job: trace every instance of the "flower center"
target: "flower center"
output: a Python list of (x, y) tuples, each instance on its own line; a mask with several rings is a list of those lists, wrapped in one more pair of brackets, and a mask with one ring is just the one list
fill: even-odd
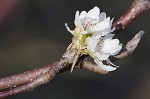
[(93, 26), (92, 20), (87, 19), (87, 21), (86, 19), (83, 25), (83, 28), (86, 30), (90, 28), (92, 26)]

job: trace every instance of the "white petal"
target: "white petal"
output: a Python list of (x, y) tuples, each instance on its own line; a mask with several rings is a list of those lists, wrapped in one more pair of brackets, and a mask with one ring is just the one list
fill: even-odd
[(113, 63), (108, 59), (107, 61), (109, 65), (110, 64), (112, 66), (119, 68), (119, 66), (118, 66)]
[(115, 34), (107, 34), (106, 36), (105, 34), (104, 40), (108, 39), (112, 39), (113, 38)]
[(101, 36), (102, 36), (102, 33), (100, 32), (95, 32), (92, 36), (92, 37)]
[(117, 39), (113, 39), (111, 40), (114, 45), (116, 45), (114, 44), (118, 45), (120, 41)]
[(114, 31), (116, 28), (115, 27), (111, 29), (110, 29), (109, 33), (110, 31), (110, 33)]
[(92, 34), (93, 37), (100, 36), (101, 36), (101, 37), (106, 35), (110, 32), (104, 32), (104, 30), (102, 31), (94, 31), (93, 36)]
[(109, 29), (111, 26), (110, 21), (110, 17), (108, 17), (108, 18), (101, 22), (100, 22), (97, 24), (96, 25), (93, 29), (93, 31), (100, 31), (104, 30), (107, 31), (105, 30), (109, 31)]
[(110, 55), (108, 54), (101, 53), (95, 52), (96, 57), (100, 60), (103, 61), (103, 60), (107, 60)]
[(76, 11), (74, 25), (75, 23), (75, 26), (79, 27), (83, 27), (81, 25), (79, 14), (79, 11)]
[(107, 50), (111, 49), (115, 46), (119, 44), (119, 40), (115, 39), (105, 39), (103, 43), (103, 50)]
[(100, 13), (99, 18), (99, 22), (100, 22), (106, 19), (106, 14), (107, 13), (104, 12)]
[(94, 60), (95, 62), (100, 68), (109, 72), (109, 71), (113, 71), (117, 69), (116, 67), (108, 66), (110, 65), (105, 65), (100, 61), (97, 59)]
[(113, 23), (114, 17), (111, 19), (111, 23)]
[[(112, 28), (112, 22), (111, 22), (113, 19), (110, 21), (110, 17), (107, 18), (107, 19), (104, 20), (104, 21), (100, 22), (95, 27), (92, 28), (93, 30), (91, 31), (98, 32), (99, 33), (99, 35), (101, 35), (104, 36), (114, 31), (117, 28), (114, 27), (114, 28)], [(112, 29), (111, 28), (112, 28)]]
[(110, 55), (115, 55), (119, 53), (120, 52), (122, 48), (122, 44), (119, 44), (117, 48), (116, 47), (116, 52), (115, 52)]
[[(110, 26), (109, 26), (109, 28), (108, 27), (110, 33), (113, 32), (116, 28), (114, 27), (114, 28), (112, 28), (112, 22), (113, 22), (114, 18), (111, 19), (111, 21), (109, 21), (110, 23), (109, 23)], [(112, 28), (112, 29), (111, 29)]]
[(82, 11), (80, 15), (80, 19), (85, 18), (87, 14), (87, 12), (86, 11)]
[(98, 22), (99, 18), (100, 10), (96, 5), (94, 8), (90, 10), (87, 14), (87, 18), (88, 17), (92, 19), (96, 19)]
[(93, 52), (95, 51), (95, 48), (97, 44), (97, 40), (93, 39), (95, 38), (89, 37), (86, 39), (87, 45), (87, 49)]
[(82, 31), (84, 32), (81, 32), (81, 34), (88, 34), (90, 32), (86, 31)]
[(102, 51), (105, 53), (110, 53), (108, 54), (112, 55), (116, 54), (116, 52), (120, 51), (122, 47), (122, 45), (117, 45), (119, 44), (119, 40), (117, 39), (111, 39), (113, 40), (109, 39), (105, 39), (107, 40), (104, 40)]

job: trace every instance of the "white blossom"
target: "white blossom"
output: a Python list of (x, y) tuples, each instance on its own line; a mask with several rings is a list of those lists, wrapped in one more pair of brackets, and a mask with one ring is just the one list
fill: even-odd
[(111, 34), (115, 29), (116, 28), (112, 28), (112, 25), (113, 19), (110, 19), (110, 17), (106, 17), (106, 13), (104, 12), (100, 13), (100, 9), (96, 6), (94, 8), (87, 12), (86, 11), (82, 11), (80, 14), (79, 11), (76, 11), (74, 23), (76, 27), (75, 28), (74, 30), (70, 30), (70, 29), (67, 24), (67, 22), (65, 25), (68, 31), (74, 36), (73, 43), (73, 47), (77, 49), (78, 50), (80, 54), (88, 54), (93, 58), (94, 58), (95, 63), (101, 68), (107, 71), (112, 71), (116, 69), (116, 67), (112, 67), (112, 65), (116, 66), (114, 64), (110, 62), (110, 65), (103, 64), (103, 61), (108, 60), (109, 56), (113, 56), (119, 53), (122, 48), (122, 44), (120, 44), (118, 39), (112, 39), (114, 35), (115, 34)]
[(74, 31), (70, 30), (70, 29), (66, 23), (65, 25), (68, 31), (72, 33), (74, 36), (74, 33), (79, 32), (83, 33), (81, 34), (85, 34), (92, 33), (90, 34), (98, 33), (103, 36), (110, 32), (114, 31), (114, 28), (112, 29), (111, 30), (113, 18), (111, 21), (110, 18), (111, 17), (107, 17), (106, 19), (106, 13), (104, 12), (100, 13), (100, 9), (96, 6), (94, 8), (87, 12), (86, 11), (82, 11), (79, 15), (79, 11), (76, 11), (75, 18), (75, 19), (74, 23), (78, 31), (76, 31), (76, 28)]
[[(118, 54), (118, 53), (122, 48), (122, 44), (119, 44), (119, 40), (117, 39), (113, 39), (111, 38), (115, 35), (113, 34), (108, 34), (104, 37), (99, 36), (101, 35), (92, 35), (92, 37), (88, 37), (86, 41), (87, 43), (87, 49), (91, 52), (91, 56), (94, 57), (94, 61), (98, 64), (96, 65), (99, 65), (101, 68), (102, 63), (103, 60), (107, 60), (110, 55), (114, 55)], [(112, 71), (114, 67), (109, 66), (105, 68), (107, 68), (108, 69), (109, 67), (111, 72)], [(105, 65), (103, 63), (103, 67), (102, 65), (103, 69), (104, 67), (108, 65)]]
[(117, 69), (117, 67), (113, 67), (109, 65), (105, 65), (100, 61), (97, 59), (95, 59), (94, 62), (102, 69), (108, 72), (111, 71), (113, 71)]

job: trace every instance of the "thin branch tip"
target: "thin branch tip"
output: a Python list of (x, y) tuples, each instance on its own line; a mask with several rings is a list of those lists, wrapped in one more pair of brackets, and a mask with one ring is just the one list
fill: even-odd
[(142, 37), (143, 35), (145, 32), (146, 31), (140, 30), (139, 33)]
[(134, 0), (140, 2), (145, 2), (149, 3), (150, 1), (150, 0)]
[(124, 48), (121, 53), (116, 56), (111, 56), (110, 59), (112, 62), (119, 60), (128, 56), (131, 54), (132, 54), (132, 53), (136, 48), (138, 45), (140, 41), (143, 36), (143, 33), (144, 35), (145, 31), (141, 30), (136, 34), (135, 35), (129, 42), (128, 42)]
[(138, 2), (142, 4), (149, 4), (150, 2), (150, 0), (135, 0), (135, 2)]
[(140, 30), (127, 44), (125, 47), (126, 50), (127, 48), (128, 52), (129, 50), (131, 54), (135, 49), (139, 43), (141, 39), (142, 38), (144, 33), (146, 33), (142, 30)]
[[(133, 38), (132, 40), (134, 39), (135, 42), (135, 39), (134, 38), (138, 39), (140, 41), (141, 38), (143, 37), (144, 34), (145, 34), (145, 31), (141, 30)], [(133, 41), (132, 41), (133, 42)], [(138, 43), (138, 42), (137, 43)]]
[(150, 10), (150, 0), (135, 0), (135, 2), (137, 2), (141, 4), (143, 8), (148, 10), (149, 8)]

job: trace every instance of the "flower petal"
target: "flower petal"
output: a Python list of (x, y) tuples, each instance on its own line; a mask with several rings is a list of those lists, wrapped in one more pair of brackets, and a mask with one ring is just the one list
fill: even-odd
[(79, 11), (76, 11), (74, 24), (75, 24), (76, 27), (82, 27), (81, 22), (80, 23)]
[(100, 22), (106, 19), (106, 14), (107, 13), (104, 12), (100, 13), (99, 18), (99, 22)]
[(88, 17), (92, 19), (94, 19), (98, 21), (99, 19), (100, 10), (96, 5), (94, 8), (90, 10), (87, 14), (87, 18)]
[[(104, 53), (109, 53), (110, 55), (113, 55), (116, 54), (116, 52), (119, 52), (121, 50), (122, 47), (122, 45), (119, 44), (119, 40), (118, 39), (106, 39), (106, 40), (104, 40), (104, 42), (103, 42), (103, 47), (102, 50)], [(118, 44), (119, 44), (119, 45)]]
[(94, 38), (90, 37), (89, 36), (86, 40), (87, 44), (87, 49), (93, 52), (95, 51), (95, 48), (97, 44), (97, 42)]
[(95, 52), (96, 57), (100, 60), (103, 61), (103, 60), (107, 60), (109, 56), (109, 54), (102, 53), (100, 52)]
[(86, 11), (82, 11), (80, 15), (80, 19), (85, 18), (87, 14), (87, 12)]
[(94, 37), (98, 36), (98, 35), (102, 37), (103, 36), (107, 35), (109, 33), (108, 30), (103, 30), (101, 31), (95, 31), (92, 36)]
[(100, 68), (109, 72), (109, 71), (113, 71), (117, 69), (116, 67), (108, 66), (110, 65), (105, 65), (100, 61), (97, 59), (94, 60), (94, 61)]
[(90, 32), (86, 31), (82, 31), (84, 32), (81, 32), (81, 34), (88, 34)]
[(110, 55), (115, 55), (119, 53), (122, 48), (122, 42), (121, 45), (120, 43), (116, 49), (116, 50), (117, 51), (112, 54)]
[(108, 39), (112, 39), (113, 38), (115, 34), (107, 34), (106, 36), (105, 34), (104, 40)]
[(95, 25), (95, 27), (93, 27), (93, 31), (101, 31), (102, 33), (102, 29), (103, 30), (107, 31), (105, 30), (109, 31), (111, 29), (109, 29), (111, 26), (110, 21), (110, 17), (109, 17), (103, 21), (98, 23), (98, 24)]

